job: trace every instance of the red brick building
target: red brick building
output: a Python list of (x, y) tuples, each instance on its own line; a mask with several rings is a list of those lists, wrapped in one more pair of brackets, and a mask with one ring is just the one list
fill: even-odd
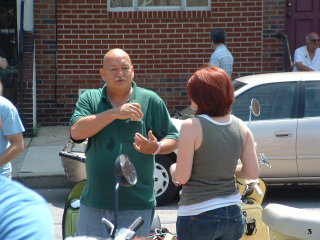
[(181, 108), (189, 104), (186, 95), (185, 88), (186, 82), (193, 72), (208, 62), (212, 51), (209, 34), (213, 28), (220, 27), (225, 29), (227, 33), (227, 46), (234, 56), (235, 61), (233, 78), (240, 76), (258, 73), (284, 71), (287, 60), (283, 39), (275, 37), (278, 32), (287, 32), (286, 21), (287, 6), (284, 0), (209, 0), (208, 10), (173, 9), (151, 10), (110, 11), (110, 5), (108, 0), (33, 0), (34, 31), (24, 31), (24, 46), (22, 62), (23, 74), (19, 83), (17, 104), (25, 125), (30, 129), (36, 122), (44, 126), (53, 125), (67, 125), (76, 103), (79, 93), (79, 89), (85, 89), (101, 87), (103, 83), (99, 75), (99, 70), (102, 64), (103, 55), (111, 48), (122, 48), (130, 54), (135, 70), (135, 80), (139, 86), (154, 90), (165, 100), (170, 111)]

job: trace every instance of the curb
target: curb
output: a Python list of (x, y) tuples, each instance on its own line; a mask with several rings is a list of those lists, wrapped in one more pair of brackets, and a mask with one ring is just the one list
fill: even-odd
[(68, 180), (66, 175), (56, 174), (58, 175), (53, 175), (47, 176), (49, 175), (29, 176), (19, 176), (13, 177), (13, 179), (30, 188), (69, 188), (73, 187), (76, 183), (74, 183)]

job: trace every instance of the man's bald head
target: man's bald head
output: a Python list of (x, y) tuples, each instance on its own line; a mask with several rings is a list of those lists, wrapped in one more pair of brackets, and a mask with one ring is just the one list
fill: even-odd
[(130, 57), (124, 50), (117, 48), (116, 48), (108, 51), (105, 55), (103, 59), (103, 65), (105, 65), (108, 61), (113, 60), (119, 59), (120, 60), (125, 59), (129, 61), (130, 65), (132, 65)]
[(306, 39), (308, 41), (315, 39), (319, 39), (319, 35), (315, 32), (311, 32), (307, 34)]

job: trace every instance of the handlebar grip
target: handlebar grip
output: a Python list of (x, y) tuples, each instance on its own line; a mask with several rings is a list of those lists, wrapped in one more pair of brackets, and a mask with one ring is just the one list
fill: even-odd
[(135, 232), (138, 228), (139, 229), (144, 222), (144, 221), (141, 216), (137, 218), (129, 227), (130, 230)]
[(253, 187), (259, 196), (262, 197), (264, 194), (261, 189), (257, 183), (253, 183)]
[(84, 157), (79, 156), (75, 154), (64, 151), (60, 151), (59, 154), (59, 156), (66, 157), (76, 160), (83, 162), (87, 161), (86, 160), (86, 158)]

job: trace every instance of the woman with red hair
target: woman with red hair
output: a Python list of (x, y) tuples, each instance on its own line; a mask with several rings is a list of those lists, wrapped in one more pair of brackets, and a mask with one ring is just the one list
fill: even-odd
[[(231, 107), (234, 101), (234, 90), (230, 79), (226, 72), (217, 67), (207, 67), (196, 71), (187, 83), (187, 93), (191, 103), (191, 108), (196, 111), (194, 118), (187, 119), (182, 123), (176, 163), (172, 165), (170, 169), (173, 181), (177, 185), (182, 185), (176, 227), (179, 240), (215, 240), (231, 240), (240, 239), (244, 231), (245, 223), (240, 208), (241, 198), (236, 186), (236, 177), (251, 179), (256, 179), (259, 175), (259, 167), (255, 149), (253, 135), (245, 123), (231, 114)], [(238, 158), (242, 164), (238, 166)]]

